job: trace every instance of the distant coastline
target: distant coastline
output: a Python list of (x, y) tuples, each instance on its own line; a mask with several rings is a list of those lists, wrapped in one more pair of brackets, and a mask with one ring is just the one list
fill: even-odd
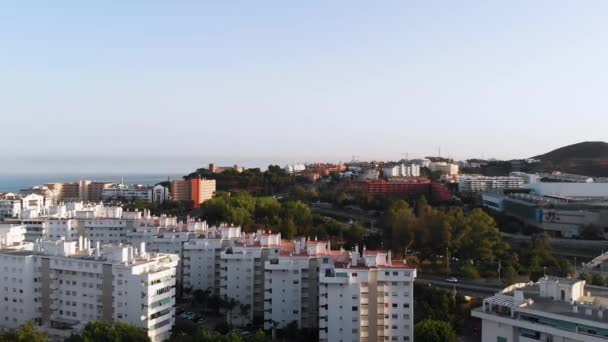
[(119, 183), (124, 179), (125, 184), (154, 184), (171, 179), (180, 179), (184, 175), (174, 174), (163, 174), (161, 173), (155, 174), (133, 173), (121, 174), (84, 174), (39, 174), (11, 175), (4, 175), (0, 174), (0, 192), (17, 192), (22, 189), (54, 182), (73, 182), (81, 180), (103, 181)]

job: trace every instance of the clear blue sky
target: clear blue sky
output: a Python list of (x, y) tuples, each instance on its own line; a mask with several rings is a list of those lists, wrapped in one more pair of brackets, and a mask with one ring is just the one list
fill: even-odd
[(347, 160), (356, 155), (363, 159), (399, 159), (408, 152), (410, 156), (435, 155), (439, 145), (444, 155), (456, 158), (481, 157), (513, 158), (532, 156), (563, 145), (588, 140), (607, 140), (608, 120), (608, 1), (149, 1), (15, 1), (0, 8), (0, 131), (2, 135), (0, 172), (117, 171), (184, 172), (211, 161), (254, 165), (317, 160)]

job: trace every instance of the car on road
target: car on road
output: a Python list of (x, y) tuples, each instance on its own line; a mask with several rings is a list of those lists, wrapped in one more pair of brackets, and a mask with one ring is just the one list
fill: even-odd
[(458, 281), (458, 279), (454, 277), (450, 277), (445, 280), (448, 282), (453, 283), (457, 283)]

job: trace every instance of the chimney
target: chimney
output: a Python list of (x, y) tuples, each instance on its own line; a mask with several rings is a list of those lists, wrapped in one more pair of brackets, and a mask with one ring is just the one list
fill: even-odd
[(392, 255), (391, 250), (388, 250), (387, 255), (387, 262), (389, 266), (392, 265)]
[(145, 256), (146, 252), (145, 242), (142, 241), (140, 244), (140, 254), (141, 256)]
[(78, 249), (80, 250), (84, 250), (84, 245), (83, 236), (81, 236), (83, 235), (79, 236), (78, 243)]

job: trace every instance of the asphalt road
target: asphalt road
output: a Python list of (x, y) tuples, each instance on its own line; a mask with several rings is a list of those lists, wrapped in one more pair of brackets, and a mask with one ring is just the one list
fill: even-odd
[(463, 295), (480, 298), (484, 298), (489, 297), (502, 290), (504, 287), (495, 283), (489, 283), (482, 279), (478, 280), (469, 280), (459, 279), (457, 283), (453, 283), (446, 281), (446, 277), (438, 275), (423, 274), (419, 274), (415, 281), (416, 283), (425, 284), (449, 290), (454, 290)]

